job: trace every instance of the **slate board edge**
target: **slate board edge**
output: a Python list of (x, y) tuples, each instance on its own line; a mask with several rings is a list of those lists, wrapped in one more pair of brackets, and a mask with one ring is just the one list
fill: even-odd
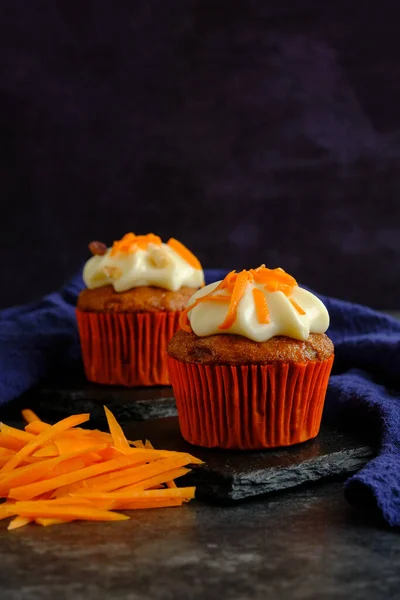
[[(376, 454), (373, 448), (368, 446), (363, 446), (354, 449), (341, 451), (310, 460), (287, 468), (273, 468), (269, 470), (271, 477), (265, 481), (254, 481), (255, 472), (250, 476), (246, 476), (225, 477), (225, 483), (221, 482), (221, 474), (218, 474), (218, 480), (213, 486), (213, 478), (217, 476), (212, 470), (201, 467), (190, 475), (190, 480), (197, 488), (197, 494), (200, 500), (240, 501), (286, 490), (308, 483), (322, 482), (326, 479), (334, 477), (343, 479), (353, 474), (362, 468)], [(265, 479), (265, 470), (260, 472)]]

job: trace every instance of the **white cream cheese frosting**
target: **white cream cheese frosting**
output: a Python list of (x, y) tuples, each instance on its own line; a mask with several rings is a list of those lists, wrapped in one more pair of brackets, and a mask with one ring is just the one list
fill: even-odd
[[(186, 312), (187, 324), (196, 335), (201, 337), (219, 334), (237, 334), (257, 342), (264, 342), (275, 336), (285, 336), (299, 340), (306, 340), (310, 333), (323, 333), (329, 328), (329, 314), (324, 304), (313, 294), (298, 286), (296, 281), (281, 269), (269, 270), (262, 266), (258, 269), (231, 275), (230, 285), (222, 282), (215, 282), (197, 291), (191, 298)], [(240, 294), (236, 293), (238, 277), (242, 277)], [(185, 330), (184, 319), (181, 324)]]
[(116, 292), (121, 292), (141, 286), (155, 286), (172, 291), (176, 291), (185, 286), (196, 288), (204, 286), (204, 274), (200, 264), (194, 255), (184, 246), (172, 238), (167, 244), (161, 242), (160, 238), (151, 234), (144, 236), (137, 236), (128, 233), (122, 240), (115, 242), (112, 248), (104, 248), (104, 253), (92, 256), (86, 263), (83, 270), (83, 279), (89, 290), (111, 284)]

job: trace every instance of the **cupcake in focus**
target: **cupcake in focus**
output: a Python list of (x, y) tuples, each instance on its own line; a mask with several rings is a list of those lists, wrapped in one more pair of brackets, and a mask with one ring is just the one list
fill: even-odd
[(183, 244), (172, 238), (165, 244), (155, 234), (139, 235), (128, 233), (110, 248), (99, 242), (92, 242), (89, 247), (93, 255), (84, 266), (83, 277), (86, 286), (77, 299), (77, 318), (85, 372), (88, 379), (96, 383), (129, 386), (169, 385), (169, 379), (166, 361), (166, 344), (179, 327), (179, 319), (187, 305), (189, 299), (204, 283), (204, 275), (200, 262)]
[(195, 292), (180, 319), (181, 328), (168, 344), (168, 366), (177, 404), (181, 433), (187, 441), (198, 446), (238, 449), (261, 449), (292, 445), (314, 438), (319, 432), (326, 390), (334, 356), (333, 344), (325, 333), (329, 326), (329, 317), (326, 307), (315, 295), (298, 286), (296, 280), (281, 269), (268, 269), (264, 265), (256, 269), (228, 274), (223, 281), (213, 283)]

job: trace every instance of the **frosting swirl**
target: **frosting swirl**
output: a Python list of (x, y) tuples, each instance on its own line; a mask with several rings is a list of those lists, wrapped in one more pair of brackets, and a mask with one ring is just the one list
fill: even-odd
[(324, 304), (313, 294), (298, 286), (296, 280), (280, 268), (271, 270), (263, 266), (236, 274), (233, 270), (224, 280), (210, 284), (195, 293), (189, 301), (188, 307), (181, 317), (180, 323), (183, 330), (194, 332), (199, 337), (221, 334), (237, 334), (257, 342), (264, 342), (275, 336), (285, 336), (300, 340), (306, 340), (310, 333), (324, 333), (329, 326), (329, 314)]
[(158, 236), (151, 234), (139, 236), (129, 233), (120, 240), (116, 241), (111, 248), (106, 248), (98, 242), (91, 242), (90, 247), (94, 255), (86, 263), (83, 270), (83, 278), (87, 288), (92, 289), (108, 285), (112, 285), (116, 292), (121, 292), (141, 286), (155, 286), (172, 291), (176, 291), (184, 286), (196, 288), (204, 285), (204, 275), (200, 262), (182, 243), (172, 237), (165, 245)]

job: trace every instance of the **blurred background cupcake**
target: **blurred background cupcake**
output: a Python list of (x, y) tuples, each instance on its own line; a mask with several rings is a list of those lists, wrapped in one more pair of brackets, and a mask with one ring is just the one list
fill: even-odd
[(172, 238), (165, 244), (155, 234), (139, 235), (128, 233), (110, 248), (100, 242), (92, 242), (89, 247), (93, 255), (84, 266), (83, 278), (87, 288), (82, 291), (77, 301), (77, 318), (85, 372), (88, 379), (97, 383), (130, 386), (168, 385), (169, 379), (166, 362), (166, 348), (169, 340), (178, 328), (179, 318), (193, 293), (204, 284), (204, 275), (200, 262), (183, 244)]
[(325, 306), (316, 296), (298, 286), (296, 280), (281, 269), (270, 270), (263, 266), (253, 270), (229, 273), (223, 281), (211, 284), (194, 294), (180, 320), (182, 329), (175, 334), (168, 346), (170, 376), (176, 398), (182, 435), (188, 442), (206, 447), (258, 449), (292, 445), (315, 437), (319, 432), (326, 390), (333, 361), (333, 344), (325, 334), (329, 324), (329, 316)]

